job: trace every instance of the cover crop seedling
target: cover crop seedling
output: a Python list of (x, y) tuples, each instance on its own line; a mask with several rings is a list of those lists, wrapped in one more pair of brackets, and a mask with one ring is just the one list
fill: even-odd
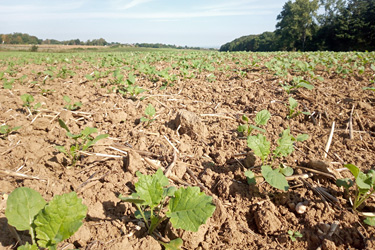
[[(216, 208), (212, 201), (212, 197), (206, 195), (197, 187), (177, 188), (173, 186), (167, 187), (170, 184), (168, 178), (164, 175), (162, 170), (158, 169), (154, 175), (144, 175), (139, 172), (136, 173), (139, 179), (135, 186), (136, 193), (132, 193), (130, 197), (124, 197), (120, 195), (119, 198), (124, 201), (133, 203), (138, 209), (135, 214), (137, 219), (143, 219), (150, 235), (154, 232), (157, 227), (165, 220), (169, 218), (173, 227), (195, 232), (197, 232), (200, 225), (204, 224), (209, 217), (211, 217)], [(167, 211), (164, 212), (164, 208), (169, 200)], [(179, 240), (170, 243), (176, 244), (183, 241)]]
[(16, 131), (22, 127), (20, 126), (18, 126), (11, 128), (7, 125), (1, 125), (0, 128), (0, 133), (2, 137), (6, 137), (8, 135), (12, 132)]
[(67, 101), (67, 105), (66, 105), (63, 107), (71, 111), (78, 110), (82, 105), (82, 103), (80, 102), (76, 102), (73, 104), (71, 104), (71, 100), (70, 97), (65, 95), (63, 98), (66, 103)]
[(293, 242), (297, 240), (296, 238), (301, 238), (304, 236), (298, 231), (295, 232), (291, 230), (288, 230), (288, 235)]
[(75, 192), (54, 196), (52, 200), (47, 203), (37, 191), (26, 187), (21, 187), (16, 189), (8, 196), (5, 214), (9, 225), (13, 226), (19, 231), (23, 231), (28, 230), (31, 237), (32, 244), (27, 243), (17, 248), (21, 250), (25, 249), (36, 250), (40, 248), (53, 250), (57, 249), (57, 245), (71, 236), (79, 229), (82, 224), (82, 220), (86, 217), (87, 207), (82, 204), (82, 199), (78, 198)]
[[(355, 184), (354, 199), (353, 208), (355, 211), (370, 197), (375, 193), (375, 170), (369, 170), (367, 174), (363, 172), (356, 166), (352, 164), (343, 165), (350, 170), (355, 179)], [(348, 191), (354, 184), (350, 179), (338, 179), (336, 182), (337, 186), (341, 187), (342, 186)], [(364, 222), (370, 225), (375, 226), (375, 217), (367, 217)]]
[(156, 113), (155, 109), (152, 104), (148, 104), (148, 106), (146, 108), (144, 114), (145, 112), (146, 117), (141, 117), (140, 120), (141, 122), (145, 122), (146, 123), (146, 127), (147, 127), (151, 124), (150, 123), (154, 121), (153, 117), (154, 117)]
[[(270, 147), (271, 144), (262, 133), (255, 136), (248, 136), (247, 141), (248, 147), (252, 149), (255, 155), (261, 158), (262, 161), (261, 172), (267, 183), (276, 188), (282, 190), (287, 191), (289, 187), (288, 183), (285, 176), (289, 176), (293, 174), (293, 169), (289, 167), (285, 167), (281, 164), (281, 166), (274, 169), (272, 167), (273, 163), (276, 158), (286, 157), (290, 155), (294, 150), (293, 142), (299, 141), (303, 141), (308, 138), (308, 134), (299, 134), (296, 138), (290, 135), (290, 129), (288, 128), (283, 131), (278, 142), (278, 146), (272, 152), (272, 157), (271, 161), (268, 161), (268, 165), (266, 164), (269, 156), (271, 152)], [(255, 184), (255, 174), (250, 170), (245, 171), (245, 176), (247, 176), (249, 184)]]
[(241, 125), (238, 126), (237, 130), (238, 132), (246, 134), (248, 136), (250, 135), (253, 130), (254, 129), (255, 129), (264, 133), (266, 132), (264, 129), (257, 127), (261, 125), (266, 125), (271, 116), (271, 115), (268, 110), (263, 110), (259, 112), (258, 112), (256, 116), (254, 121), (257, 126), (251, 125), (250, 122), (249, 118), (245, 115), (242, 116), (242, 120), (245, 121), (245, 124)]
[(33, 112), (36, 112), (39, 107), (41, 107), (41, 103), (37, 103), (33, 106), (30, 105), (34, 102), (34, 97), (32, 95), (28, 94), (24, 94), (20, 96), (20, 97), (23, 102), (23, 106), (29, 108), (27, 109), (31, 112), (30, 113), (32, 112), (29, 110), (33, 109)]
[(297, 116), (302, 113), (302, 114), (307, 115), (312, 115), (308, 112), (296, 111), (298, 110), (296, 110), (299, 104), (298, 105), (298, 101), (291, 97), (290, 96), (288, 100), (289, 102), (289, 114), (287, 116), (288, 119), (291, 119)]
[(106, 138), (110, 135), (106, 134), (103, 134), (99, 135), (94, 138), (90, 134), (97, 133), (97, 129), (95, 128), (87, 127), (78, 134), (72, 134), (67, 126), (64, 122), (63, 120), (59, 119), (59, 125), (67, 131), (66, 135), (74, 141), (70, 147), (68, 147), (68, 151), (64, 146), (56, 146), (56, 149), (63, 153), (70, 159), (72, 167), (73, 166), (75, 166), (77, 161), (80, 157), (80, 151), (86, 151), (98, 141), (102, 139)]

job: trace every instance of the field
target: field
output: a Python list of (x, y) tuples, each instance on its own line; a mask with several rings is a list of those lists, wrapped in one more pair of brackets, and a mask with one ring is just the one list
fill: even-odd
[[(183, 241), (182, 249), (318, 249), (375, 249), (375, 229), (364, 221), (363, 212), (375, 212), (375, 202), (372, 192), (364, 203), (354, 209), (356, 185), (361, 185), (360, 180), (347, 190), (336, 185), (337, 179), (348, 178), (354, 181), (353, 174), (343, 165), (352, 163), (366, 173), (375, 167), (375, 52), (330, 53), (326, 52), (225, 53), (202, 51), (145, 51), (109, 52), (60, 53), (0, 52), (0, 123), (3, 127), (0, 142), (0, 249), (16, 248), (17, 236), (8, 229), (5, 213), (7, 196), (16, 188), (24, 186), (36, 190), (49, 202), (54, 196), (75, 191), (87, 207), (87, 216), (77, 233), (59, 245), (59, 249), (163, 249), (158, 241), (168, 241), (180, 237)], [(212, 196), (216, 209), (211, 218), (195, 232), (173, 229), (170, 222), (164, 221), (157, 229), (159, 236), (148, 236), (143, 222), (135, 217), (136, 206), (118, 199), (119, 194), (129, 196), (134, 190), (138, 171), (144, 174), (153, 174), (159, 168), (171, 168), (170, 184), (177, 186), (197, 186), (207, 195)], [(97, 128), (95, 135), (109, 134), (74, 159), (63, 153), (61, 146), (68, 150), (73, 141), (59, 122), (61, 118), (74, 135), (88, 127)], [(266, 138), (270, 146), (269, 155), (262, 158), (262, 142), (251, 143), (256, 139)], [(268, 122), (260, 123), (256, 115), (266, 109), (272, 114)], [(283, 144), (280, 133), (289, 138), (288, 153), (282, 153), (277, 146)], [(265, 165), (275, 169), (272, 181), (266, 177)], [(27, 231), (18, 233), (21, 242), (30, 241)], [(289, 166), (295, 171), (290, 177), (282, 175)], [(372, 171), (365, 181), (372, 191)], [(285, 180), (289, 180), (281, 189), (273, 187)], [(331, 133), (332, 140), (326, 148)], [(243, 132), (237, 131), (242, 124)]]

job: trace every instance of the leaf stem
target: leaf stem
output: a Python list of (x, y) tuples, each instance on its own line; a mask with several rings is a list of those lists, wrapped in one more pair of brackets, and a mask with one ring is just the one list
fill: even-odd
[(145, 216), (143, 211), (139, 205), (135, 203), (135, 204), (138, 209), (138, 210), (140, 213), (145, 223), (148, 230), (150, 229), (150, 225), (149, 225), (147, 220)]

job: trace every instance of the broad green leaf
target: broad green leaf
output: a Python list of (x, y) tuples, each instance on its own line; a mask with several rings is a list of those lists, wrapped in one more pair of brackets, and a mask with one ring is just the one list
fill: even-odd
[(30, 229), (35, 217), (43, 208), (46, 204), (46, 202), (40, 194), (36, 191), (32, 189), (25, 187), (21, 187), (16, 189), (8, 196), (7, 205), (5, 212), (5, 215), (10, 225), (15, 227), (19, 231), (29, 230)]
[(24, 104), (24, 106), (33, 102), (34, 101), (34, 97), (32, 95), (28, 94), (24, 94), (20, 96), (20, 97)]
[(129, 74), (129, 76), (127, 80), (127, 81), (129, 85), (133, 85), (134, 84), (136, 80), (133, 74)]
[(67, 102), (68, 103), (72, 102), (71, 101), (70, 97), (65, 95), (64, 97), (63, 95), (63, 100)]
[(199, 187), (189, 187), (185, 188), (180, 188), (175, 192), (175, 196), (171, 198), (168, 206), (169, 210), (167, 211), (166, 216), (169, 217), (173, 227), (195, 232), (197, 232), (200, 225), (204, 224), (208, 218), (212, 215), (215, 210), (215, 206), (212, 202), (212, 197), (206, 195), (200, 191)]
[(349, 178), (346, 178), (342, 179), (337, 179), (336, 181), (336, 185), (339, 187), (343, 187), (347, 189), (348, 189), (353, 186), (354, 182), (350, 179)]
[(268, 141), (267, 140), (265, 136), (261, 134), (257, 134), (256, 136), (248, 136), (247, 141), (248, 147), (252, 149), (253, 150), (255, 155), (259, 157), (264, 161), (267, 156), (269, 155), (270, 151), (270, 142)]
[(97, 133), (97, 129), (92, 127), (86, 127), (85, 129), (81, 131), (81, 134), (86, 137), (87, 136), (92, 134), (93, 133)]
[(358, 177), (356, 179), (356, 183), (361, 192), (365, 192), (366, 190), (370, 190), (372, 186), (372, 175), (364, 174), (363, 172), (359, 172), (358, 175)]
[(249, 118), (245, 115), (243, 115), (242, 118), (242, 120), (247, 122), (248, 123), (249, 122)]
[(85, 74), (85, 78), (88, 80), (94, 80), (94, 77), (91, 75), (87, 74), (86, 76)]
[(299, 134), (295, 139), (297, 140), (295, 141), (302, 142), (308, 139), (309, 137), (309, 135), (307, 134)]
[(153, 117), (154, 116), (156, 112), (155, 109), (152, 104), (150, 104), (146, 107), (145, 112), (145, 114), (150, 117)]
[(366, 217), (366, 220), (365, 218), (364, 223), (371, 226), (375, 226), (375, 217)]
[(280, 167), (280, 173), (281, 173), (285, 176), (291, 176), (294, 172), (293, 168), (292, 168), (288, 166), (282, 166), (284, 167)]
[(128, 202), (129, 202), (137, 204), (141, 204), (144, 203), (144, 200), (138, 198), (132, 197), (134, 196), (126, 197), (125, 197), (120, 194), (120, 195), (117, 197), (123, 201)]
[(255, 123), (258, 125), (266, 125), (271, 116), (270, 112), (267, 110), (263, 110), (259, 112), (258, 112), (255, 118)]
[(295, 110), (297, 108), (298, 104), (297, 99), (296, 101), (293, 97), (289, 97), (288, 101), (289, 99), (290, 108), (291, 110)]
[(153, 176), (155, 176), (153, 177), (157, 179), (157, 180), (163, 187), (169, 185), (169, 179), (166, 177), (161, 169), (158, 169)]
[(8, 133), (9, 129), (9, 126), (7, 125), (3, 125), (1, 126), (0, 127), (0, 132), (1, 134), (5, 134)]
[(70, 132), (69, 128), (67, 126), (63, 120), (61, 119), (58, 120), (60, 127), (64, 128), (67, 132)]
[(63, 153), (67, 154), (67, 152), (64, 146), (55, 146), (57, 150)]
[(348, 168), (355, 178), (356, 180), (360, 171), (359, 168), (352, 164), (345, 164), (344, 167)]
[(284, 175), (279, 172), (279, 169), (272, 169), (272, 167), (267, 165), (265, 165), (261, 167), (261, 172), (267, 183), (276, 188), (282, 190), (287, 191), (289, 187), (288, 183)]
[(147, 122), (151, 119), (149, 119), (145, 117), (141, 117), (140, 120), (142, 122)]
[(61, 195), (56, 195), (42, 211), (40, 211), (35, 220), (35, 229), (38, 240), (38, 245), (45, 248), (54, 246), (73, 235), (79, 228), (82, 224), (82, 220), (85, 218), (87, 210), (86, 206), (82, 204), (82, 199), (78, 198), (75, 192)]
[(303, 237), (303, 235), (298, 231), (297, 230), (294, 234), (294, 237)]
[(303, 87), (309, 89), (307, 90), (311, 90), (315, 87), (313, 85), (307, 82), (303, 81), (301, 81), (298, 85), (299, 87)]
[(370, 90), (375, 92), (375, 87), (363, 87), (363, 90)]
[(160, 172), (163, 173), (161, 169), (158, 169), (156, 173), (153, 175), (144, 175), (137, 171), (137, 175), (139, 178), (138, 182), (135, 184), (135, 188), (140, 198), (141, 199), (145, 201), (143, 205), (147, 205), (151, 207), (152, 208), (158, 205), (159, 204), (163, 197), (163, 183), (165, 183), (164, 179), (160, 178)]
[(158, 242), (163, 245), (165, 248), (165, 250), (180, 250), (183, 243), (182, 239), (181, 238), (177, 238), (173, 240), (172, 239), (169, 243), (165, 243), (160, 241)]
[(18, 247), (17, 250), (37, 250), (39, 249), (37, 245), (33, 244), (34, 245), (30, 245), (27, 241), (26, 244)]
[(255, 175), (251, 170), (246, 170), (248, 171), (244, 171), (246, 172), (244, 173), (247, 178), (247, 181), (249, 185), (256, 184)]
[(175, 192), (177, 191), (177, 188), (173, 186), (171, 186), (167, 188), (162, 189), (164, 190), (163, 195), (163, 197), (169, 196), (167, 197), (173, 197)]
[(239, 125), (237, 129), (237, 130), (239, 133), (243, 133), (247, 131), (248, 127), (248, 125), (246, 124), (242, 124), (244, 125)]
[(278, 146), (273, 152), (275, 157), (279, 157), (283, 156), (285, 157), (289, 155), (294, 151), (293, 142), (292, 138), (293, 138), (290, 134), (290, 128), (286, 129), (282, 132), (280, 139), (278, 139)]
[(97, 143), (96, 142), (102, 139), (104, 139), (108, 137), (110, 135), (106, 134), (103, 134), (99, 135), (92, 140), (87, 143), (87, 144), (83, 146), (82, 150), (86, 150), (93, 145)]
[(34, 108), (35, 110), (41, 107), (41, 103), (40, 102), (36, 104), (35, 103)]

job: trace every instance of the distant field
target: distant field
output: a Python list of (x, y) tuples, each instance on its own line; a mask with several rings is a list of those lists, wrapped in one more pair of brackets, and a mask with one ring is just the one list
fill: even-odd
[[(50, 52), (54, 52), (72, 50), (88, 50), (92, 49), (99, 50), (108, 49), (111, 47), (107, 46), (99, 46), (79, 45), (51, 45), (44, 44), (40, 45), (36, 45), (38, 46), (38, 51)], [(8, 44), (1, 44), (0, 46), (0, 50), (22, 51), (30, 51), (33, 45), (32, 44), (28, 45)]]

